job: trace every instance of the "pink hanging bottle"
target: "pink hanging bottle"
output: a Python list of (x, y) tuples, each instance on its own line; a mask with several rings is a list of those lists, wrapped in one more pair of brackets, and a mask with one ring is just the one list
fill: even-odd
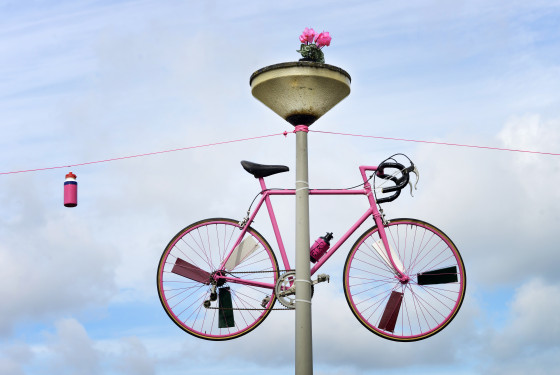
[(66, 175), (66, 178), (64, 184), (64, 207), (77, 207), (77, 188), (76, 175), (71, 172)]
[(316, 263), (327, 251), (330, 247), (330, 241), (333, 237), (332, 232), (322, 237), (318, 238), (312, 246), (310, 250), (310, 260), (312, 263)]

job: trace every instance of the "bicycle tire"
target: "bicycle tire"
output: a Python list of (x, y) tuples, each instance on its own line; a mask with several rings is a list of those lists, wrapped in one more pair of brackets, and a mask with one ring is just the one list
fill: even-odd
[(435, 226), (420, 220), (402, 218), (389, 221), (385, 228), (389, 245), (403, 263), (405, 272), (411, 279), (407, 282), (403, 283), (396, 278), (393, 270), (381, 256), (378, 244), (381, 240), (377, 226), (370, 228), (355, 242), (348, 255), (344, 268), (343, 282), (346, 299), (351, 310), (360, 323), (373, 333), (386, 339), (397, 341), (417, 341), (433, 336), (447, 326), (457, 314), (464, 299), (466, 287), (466, 274), (462, 257), (451, 239)]
[[(241, 228), (236, 220), (221, 218), (212, 218), (196, 222), (186, 227), (173, 237), (163, 252), (159, 264), (157, 274), (157, 285), (160, 302), (168, 315), (176, 325), (188, 333), (199, 338), (218, 341), (233, 339), (248, 333), (260, 325), (269, 314), (276, 300), (272, 290), (228, 282), (219, 286), (219, 298), (212, 302), (210, 308), (205, 308), (204, 301), (210, 300), (211, 284), (204, 281), (206, 276), (216, 271), (237, 239)], [(234, 272), (236, 277), (275, 284), (279, 273), (276, 257), (267, 241), (254, 229), (249, 226), (243, 240), (252, 237), (255, 241), (257, 249), (229, 271)], [(199, 275), (186, 277), (177, 273), (176, 265), (193, 264)], [(260, 304), (265, 296), (271, 297), (264, 307)], [(220, 306), (223, 300), (227, 301), (228, 307)], [(230, 313), (233, 314), (229, 323), (225, 323)]]

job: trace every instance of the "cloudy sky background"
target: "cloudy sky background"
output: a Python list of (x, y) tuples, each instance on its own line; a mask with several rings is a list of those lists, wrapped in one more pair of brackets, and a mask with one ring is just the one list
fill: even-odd
[[(352, 77), (352, 93), (310, 129), (560, 153), (560, 1), (417, 1), (412, 4), (378, 1), (265, 2), (257, 1), (0, 1), (0, 173), (72, 164), (283, 132), (292, 127), (250, 95), (249, 78), (253, 71), (274, 63), (297, 60), (298, 36), (305, 26), (332, 33), (332, 45), (325, 49), (326, 62), (346, 69)], [(258, 189), (257, 182), (240, 167), (239, 160), (289, 165), (291, 172), (268, 178), (269, 187), (293, 187), (295, 176), (295, 136), (289, 135), (72, 168), (0, 176), (0, 374), (199, 374), (206, 370), (232, 374), (294, 372), (294, 314), (276, 311), (255, 331), (237, 340), (219, 343), (198, 340), (177, 328), (159, 304), (155, 280), (157, 263), (167, 242), (183, 227), (204, 217), (242, 217)], [(341, 273), (346, 254), (359, 232), (325, 265), (332, 282), (316, 287), (313, 308), (314, 369), (320, 375), (377, 374), (545, 374), (560, 366), (560, 279), (557, 272), (560, 217), (560, 157), (473, 149), (309, 133), (311, 187), (347, 187), (360, 183), (358, 165), (375, 164), (392, 154), (404, 151), (419, 165), (421, 179), (414, 197), (404, 192), (397, 201), (384, 207), (389, 217), (417, 217), (440, 227), (455, 241), (464, 258), (468, 276), (467, 297), (456, 319), (440, 334), (417, 343), (392, 343), (367, 332), (350, 312), (343, 295)], [(329, 231), (341, 234), (367, 207), (359, 197), (311, 199), (311, 240)], [(63, 176), (71, 170), (79, 176), (79, 206), (73, 209), (62, 207)], [(276, 207), (287, 245), (293, 244), (293, 201), (278, 197)], [(266, 217), (260, 216), (254, 226), (274, 244)]]

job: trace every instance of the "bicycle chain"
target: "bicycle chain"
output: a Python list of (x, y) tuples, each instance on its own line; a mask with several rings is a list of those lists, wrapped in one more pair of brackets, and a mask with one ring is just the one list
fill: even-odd
[(267, 271), (248, 271), (230, 272), (228, 271), (227, 273), (231, 274), (242, 273), (244, 274), (249, 273), (261, 273), (278, 272), (284, 272), (295, 271), (295, 269), (288, 269), (290, 270), (285, 270)]
[(295, 308), (273, 308), (269, 309), (263, 308), (225, 308), (213, 307), (209, 307), (205, 309), (209, 309), (226, 310), (245, 310), (254, 311), (273, 310), (295, 310)]
[[(230, 310), (243, 310), (252, 311), (273, 310), (293, 310), (296, 308), (273, 308), (269, 309), (263, 308), (226, 308), (212, 307), (208, 307), (205, 309)], [(239, 274), (258, 273), (279, 272), (283, 272), (296, 271), (291, 269), (289, 270), (265, 271), (256, 271), (234, 272), (227, 272), (230, 274)]]

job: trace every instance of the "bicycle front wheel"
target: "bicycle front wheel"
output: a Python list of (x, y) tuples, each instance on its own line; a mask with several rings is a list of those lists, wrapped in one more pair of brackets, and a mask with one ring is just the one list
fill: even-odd
[[(160, 301), (168, 315), (181, 329), (197, 337), (210, 340), (226, 340), (239, 337), (253, 330), (268, 316), (275, 301), (273, 290), (231, 282), (211, 282), (212, 277), (217, 272), (239, 237), (241, 228), (236, 220), (217, 218), (199, 221), (181, 230), (169, 243), (162, 254), (157, 273), (157, 284)], [(242, 240), (251, 244), (251, 253), (246, 253), (225, 271), (220, 271), (227, 275), (243, 280), (256, 281), (274, 285), (278, 277), (278, 267), (276, 258), (267, 241), (255, 230), (249, 227)], [(270, 298), (263, 302), (266, 296)]]
[(451, 322), (460, 308), (465, 295), (466, 283), (465, 268), (460, 254), (453, 242), (441, 231), (431, 224), (416, 219), (396, 219), (389, 222), (385, 229), (392, 257), (397, 257), (409, 279), (401, 281), (396, 277), (395, 272), (389, 263), (379, 233), (379, 228), (375, 226), (366, 231), (354, 244), (347, 258), (344, 270), (344, 289), (347, 301), (356, 318), (370, 331), (384, 338), (397, 341), (414, 341), (424, 339), (438, 333)]

